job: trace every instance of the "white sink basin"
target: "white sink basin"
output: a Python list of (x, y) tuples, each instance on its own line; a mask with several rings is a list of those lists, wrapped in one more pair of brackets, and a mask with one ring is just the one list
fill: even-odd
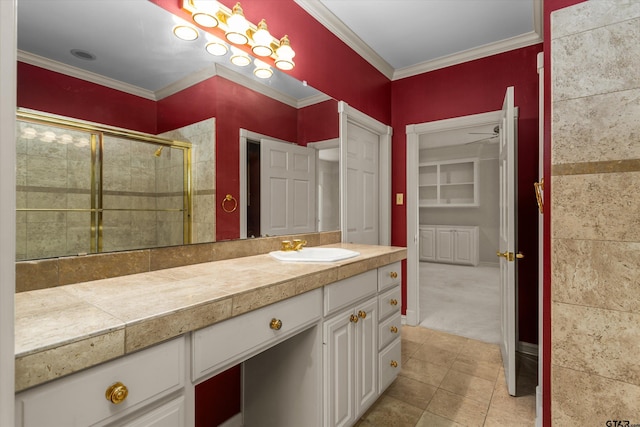
[(281, 261), (302, 262), (334, 262), (354, 257), (361, 254), (358, 252), (341, 248), (330, 248), (311, 247), (307, 248), (304, 248), (298, 251), (276, 251), (270, 252), (271, 256)]

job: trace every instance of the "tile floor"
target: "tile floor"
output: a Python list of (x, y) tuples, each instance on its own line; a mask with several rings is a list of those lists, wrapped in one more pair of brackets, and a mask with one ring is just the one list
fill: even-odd
[(519, 397), (510, 397), (507, 392), (499, 347), (496, 345), (420, 327), (402, 326), (402, 369), (397, 379), (356, 424), (357, 427), (433, 427), (456, 426), (506, 426), (510, 427), (525, 426), (530, 427), (535, 425), (535, 382), (536, 364), (525, 357), (523, 362), (519, 363)]

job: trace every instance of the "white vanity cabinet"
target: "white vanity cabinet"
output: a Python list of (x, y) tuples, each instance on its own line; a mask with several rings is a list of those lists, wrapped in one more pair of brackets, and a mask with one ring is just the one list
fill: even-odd
[(116, 425), (120, 426), (173, 427), (186, 427), (186, 411), (184, 392), (186, 372), (185, 363), (185, 336), (176, 339), (43, 385), (23, 392), (16, 395), (16, 426), (25, 427), (61, 426), (69, 427)]
[(325, 426), (351, 426), (378, 397), (377, 377), (378, 373), (377, 360), (378, 350), (377, 331), (378, 327), (377, 272), (374, 270), (325, 286), (325, 319), (323, 329), (324, 359), (324, 378)]

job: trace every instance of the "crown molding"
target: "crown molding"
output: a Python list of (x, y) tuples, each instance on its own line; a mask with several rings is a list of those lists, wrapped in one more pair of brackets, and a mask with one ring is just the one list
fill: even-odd
[(215, 76), (217, 73), (215, 66), (208, 66), (177, 81), (155, 92), (155, 100), (160, 100), (179, 92), (185, 89), (210, 78)]
[(126, 93), (147, 99), (157, 101), (179, 92), (187, 88), (217, 75), (283, 103), (295, 108), (300, 108), (312, 105), (330, 99), (327, 95), (321, 94), (298, 100), (290, 96), (218, 64), (203, 69), (169, 85), (155, 92), (112, 79), (43, 57), (22, 51), (17, 51), (17, 59), (22, 62), (93, 83)]
[(427, 61), (408, 67), (397, 69), (393, 74), (392, 80), (396, 80), (409, 77), (447, 67), (482, 58), (516, 49), (525, 47), (540, 43), (543, 41), (541, 36), (534, 31), (525, 34), (497, 42), (488, 44), (454, 54)]
[(17, 55), (17, 59), (22, 62), (59, 73), (100, 85), (133, 95), (152, 100), (156, 100), (154, 92), (132, 85), (108, 78), (98, 74), (94, 73), (53, 60), (41, 56), (18, 50)]
[(394, 68), (371, 48), (348, 27), (341, 21), (327, 8), (320, 2), (316, 0), (294, 0), (295, 2), (320, 23), (384, 75), (391, 80), (394, 73)]
[(408, 67), (395, 69), (374, 51), (318, 0), (293, 0), (302, 8), (363, 58), (391, 80), (396, 80), (455, 65), (539, 43), (543, 42), (542, 13), (543, 5), (541, 0), (533, 0), (533, 31), (525, 34), (461, 52), (427, 61)]
[(317, 104), (331, 99), (334, 99), (329, 96), (323, 93), (319, 93), (319, 94), (311, 96), (298, 100), (297, 105), (297, 109), (302, 108)]

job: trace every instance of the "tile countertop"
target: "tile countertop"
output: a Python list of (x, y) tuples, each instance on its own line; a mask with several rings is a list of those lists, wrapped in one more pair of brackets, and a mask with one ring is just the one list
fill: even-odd
[(16, 391), (20, 391), (153, 345), (172, 338), (366, 271), (380, 267), (406, 258), (406, 248), (397, 247), (351, 244), (342, 243), (326, 246), (346, 248), (360, 252), (359, 256), (341, 261), (326, 263), (311, 263), (281, 262), (267, 254), (199, 264), (20, 293), (15, 296), (15, 312)]

